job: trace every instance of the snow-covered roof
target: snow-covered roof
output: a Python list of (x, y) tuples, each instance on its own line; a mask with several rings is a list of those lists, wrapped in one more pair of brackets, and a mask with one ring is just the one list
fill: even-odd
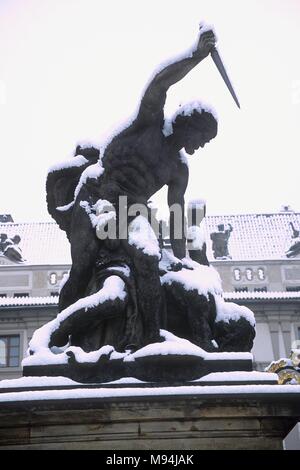
[[(225, 301), (250, 300), (300, 300), (300, 292), (292, 292), (278, 291), (276, 292), (224, 292), (223, 295)], [(8, 297), (0, 298), (0, 307), (21, 307), (25, 306), (29, 307), (40, 306), (52, 306), (54, 307), (58, 305), (58, 296), (48, 296), (44, 297)]]
[(56, 296), (34, 297), (6, 297), (0, 298), (0, 308), (3, 307), (19, 307), (26, 306), (30, 307), (35, 306), (57, 306), (58, 304), (58, 295)]
[(66, 237), (65, 232), (62, 231), (55, 222), (33, 222), (29, 223), (0, 223), (0, 233), (4, 233), (8, 235), (9, 238), (18, 235), (22, 238), (18, 246), (21, 248), (23, 257), (26, 259), (25, 265), (67, 265), (71, 264), (70, 245)]
[(269, 292), (227, 292), (223, 294), (225, 301), (234, 300), (232, 301), (241, 300), (300, 300), (300, 291), (290, 292), (281, 291), (273, 292)]
[[(225, 229), (229, 223), (233, 227), (228, 244), (228, 250), (232, 260), (236, 261), (271, 260), (278, 260), (287, 259), (285, 253), (291, 242), (292, 230), (290, 225), (291, 221), (296, 229), (300, 231), (300, 213), (290, 212), (282, 212), (271, 214), (255, 214), (233, 215), (206, 216), (204, 226), (206, 232), (208, 260), (214, 261), (210, 237), (211, 233), (218, 231), (217, 226), (224, 223)], [(33, 222), (29, 223), (0, 223), (0, 233), (4, 233), (11, 237), (18, 234), (21, 238), (19, 245), (26, 260), (26, 265), (66, 265), (71, 264), (70, 245), (64, 232), (59, 228), (55, 222)]]
[(285, 253), (287, 249), (291, 244), (292, 230), (290, 224), (291, 221), (298, 231), (300, 228), (300, 213), (290, 212), (283, 212), (271, 214), (255, 214), (233, 215), (206, 216), (207, 254), (209, 260), (213, 261), (212, 244), (210, 238), (210, 233), (218, 231), (217, 227), (220, 223), (225, 225), (225, 229), (228, 224), (232, 224), (233, 230), (230, 235), (228, 245), (228, 250), (232, 260), (236, 261), (257, 260), (278, 260), (287, 259)]

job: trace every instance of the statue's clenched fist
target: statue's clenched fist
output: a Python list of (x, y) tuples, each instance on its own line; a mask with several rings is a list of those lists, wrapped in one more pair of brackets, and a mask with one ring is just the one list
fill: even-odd
[[(199, 55), (204, 58), (207, 57), (212, 50), (216, 45), (217, 39), (215, 34), (213, 30), (211, 29), (204, 28), (200, 26), (200, 33), (198, 44), (194, 54)], [(203, 31), (201, 31), (202, 28)]]

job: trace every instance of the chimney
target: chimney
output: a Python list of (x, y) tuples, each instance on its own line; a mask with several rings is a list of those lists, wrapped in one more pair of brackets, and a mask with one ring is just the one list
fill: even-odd
[(280, 212), (294, 213), (294, 211), (291, 207), (290, 205), (282, 205), (280, 208)]

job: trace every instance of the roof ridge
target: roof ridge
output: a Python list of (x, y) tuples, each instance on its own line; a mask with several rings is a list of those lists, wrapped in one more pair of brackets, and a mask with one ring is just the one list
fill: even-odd
[[(299, 211), (287, 212), (284, 211), (280, 212), (259, 212), (249, 213), (245, 212), (236, 214), (229, 213), (229, 214), (224, 213), (222, 214), (206, 214), (205, 218), (218, 217), (233, 217), (250, 216), (254, 217), (261, 216), (268, 216), (275, 215), (279, 216), (288, 215), (293, 215), (300, 216), (300, 211), (298, 212)], [(44, 224), (59, 225), (54, 221), (48, 220), (50, 221), (33, 221), (11, 222), (0, 222), (0, 226), (6, 226), (27, 225), (33, 225), (31, 224), (40, 225)]]
[(0, 298), (0, 307), (19, 306), (29, 306), (27, 307), (38, 305), (58, 305), (58, 295), (54, 296), (38, 296), (26, 297), (27, 296), (20, 297), (6, 297)]
[(300, 212), (264, 212), (260, 213), (256, 212), (258, 213), (250, 213), (230, 214), (206, 214), (205, 218), (210, 217), (232, 217), (249, 216), (258, 217), (256, 216), (261, 216), (280, 215), (278, 216), (287, 215), (300, 215)]
[[(225, 300), (249, 300), (253, 299), (262, 300), (268, 300), (276, 298), (287, 299), (296, 299), (300, 298), (300, 291), (291, 292), (285, 291), (252, 292), (232, 292), (223, 292), (223, 296)], [(52, 305), (53, 306), (58, 305), (58, 295), (54, 296), (47, 296), (17, 297), (10, 297), (0, 298), (0, 307), (27, 306)]]
[(239, 299), (243, 300), (250, 299), (258, 299), (262, 300), (275, 299), (300, 299), (300, 291), (278, 291), (256, 292), (252, 291), (248, 292), (236, 292), (230, 291), (232, 292), (224, 292), (223, 294), (226, 299), (238, 300)]
[(33, 225), (31, 224), (40, 225), (44, 224), (59, 225), (54, 221), (29, 221), (27, 222), (13, 222), (1, 223), (0, 221), (0, 226), (4, 226), (5, 227), (9, 226), (24, 225)]

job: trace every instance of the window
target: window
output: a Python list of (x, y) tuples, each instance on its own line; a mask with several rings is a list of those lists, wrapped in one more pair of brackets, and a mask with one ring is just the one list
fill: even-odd
[(287, 288), (286, 286), (286, 291), (289, 292), (295, 292), (300, 291), (300, 286), (288, 286)]
[(50, 274), (49, 279), (51, 285), (55, 285), (57, 282), (57, 273), (54, 272)]
[(263, 268), (259, 268), (257, 272), (258, 278), (260, 280), (264, 280), (265, 278), (265, 273)]
[(0, 336), (0, 367), (19, 367), (20, 347), (20, 335), (11, 335), (9, 336)]
[(241, 272), (239, 268), (235, 268), (234, 271), (234, 278), (236, 281), (240, 281), (241, 279)]
[(267, 292), (267, 288), (265, 285), (264, 287), (254, 288), (254, 292)]
[(50, 295), (50, 296), (54, 297), (52, 296), (57, 296), (60, 294), (57, 292), (51, 292)]
[(7, 294), (0, 294), (0, 298), (6, 298), (7, 296)]
[(247, 280), (251, 281), (253, 278), (253, 272), (251, 268), (247, 268), (246, 271), (246, 276)]
[(235, 292), (248, 292), (248, 287), (237, 287), (239, 288), (235, 288)]
[(29, 293), (16, 293), (12, 296), (15, 298), (28, 297), (29, 297)]

